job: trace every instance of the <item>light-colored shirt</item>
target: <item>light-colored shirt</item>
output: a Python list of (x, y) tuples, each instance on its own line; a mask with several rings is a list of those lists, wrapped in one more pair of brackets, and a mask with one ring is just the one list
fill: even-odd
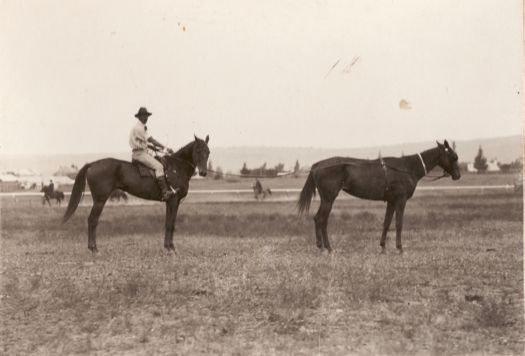
[(150, 136), (147, 131), (146, 126), (141, 121), (137, 121), (137, 122), (133, 127), (130, 132), (129, 139), (129, 144), (132, 150), (146, 150), (148, 147), (147, 141)]

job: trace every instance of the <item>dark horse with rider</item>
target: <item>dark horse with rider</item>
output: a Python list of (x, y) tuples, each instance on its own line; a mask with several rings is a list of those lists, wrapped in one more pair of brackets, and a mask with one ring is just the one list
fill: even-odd
[(51, 205), (50, 199), (55, 199), (58, 205), (60, 206), (62, 201), (66, 198), (63, 192), (54, 188), (54, 184), (52, 180), (51, 179), (49, 185), (43, 185), (42, 183), (42, 187), (40, 191), (44, 193), (44, 195), (42, 199), (42, 204), (45, 205), (46, 201), (50, 207)]
[[(85, 189), (86, 181), (90, 188), (93, 204), (88, 220), (88, 248), (93, 252), (97, 252), (96, 235), (96, 230), (100, 216), (107, 200), (116, 188), (141, 198), (151, 200), (164, 201), (166, 205), (166, 213), (164, 247), (169, 250), (174, 250), (173, 240), (176, 218), (181, 200), (187, 195), (189, 187), (189, 181), (198, 168), (199, 175), (206, 176), (207, 172), (207, 163), (210, 151), (208, 147), (209, 137), (204, 140), (194, 136), (194, 140), (175, 152), (161, 144), (148, 133), (146, 124), (151, 113), (146, 108), (142, 107), (135, 116), (138, 120), (130, 132), (129, 140), (132, 151), (132, 162), (125, 161), (112, 158), (106, 158), (84, 165), (77, 174), (68, 206), (63, 218), (63, 224), (73, 215), (81, 199)], [(156, 156), (150, 155), (150, 149), (156, 152)]]

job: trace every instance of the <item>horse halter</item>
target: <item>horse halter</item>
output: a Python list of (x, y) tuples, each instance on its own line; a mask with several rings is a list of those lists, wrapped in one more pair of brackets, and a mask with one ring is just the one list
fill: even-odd
[(428, 173), (425, 163), (420, 153), (418, 153), (418, 157), (419, 157), (423, 167), (425, 175), (425, 177)]

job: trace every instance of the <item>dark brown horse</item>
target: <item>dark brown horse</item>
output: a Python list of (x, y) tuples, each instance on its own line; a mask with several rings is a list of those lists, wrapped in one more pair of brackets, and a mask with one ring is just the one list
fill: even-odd
[(394, 212), (396, 213), (396, 248), (402, 253), (401, 235), (403, 223), (403, 217), (406, 203), (412, 196), (419, 180), (435, 167), (439, 166), (455, 180), (460, 178), (457, 155), (445, 139), (444, 144), (437, 143), (437, 147), (425, 151), (419, 154), (399, 158), (389, 157), (372, 160), (349, 158), (335, 157), (315, 163), (300, 194), (298, 204), (299, 212), (302, 213), (309, 210), (311, 200), (317, 188), (321, 200), (318, 212), (314, 218), (315, 223), (316, 243), (321, 250), (325, 247), (330, 253), (331, 249), (327, 233), (328, 218), (334, 202), (340, 190), (357, 197), (370, 200), (382, 200), (387, 202), (386, 211), (380, 245), (384, 254), (386, 237)]
[[(106, 202), (112, 191), (118, 188), (140, 198), (161, 201), (161, 191), (154, 177), (142, 177), (137, 167), (132, 163), (112, 158), (106, 158), (85, 165), (77, 174), (68, 206), (63, 218), (63, 224), (73, 215), (82, 197), (85, 187), (86, 179), (89, 186), (94, 204), (88, 219), (88, 248), (93, 252), (97, 252), (96, 239), (96, 230), (99, 218)], [(164, 247), (169, 250), (174, 250), (173, 239), (176, 218), (180, 202), (187, 194), (189, 187), (189, 180), (195, 173), (196, 167), (202, 177), (207, 175), (207, 162), (210, 151), (207, 145), (209, 137), (204, 140), (197, 138), (173, 154), (164, 156), (168, 181), (177, 192), (166, 204), (165, 236)]]

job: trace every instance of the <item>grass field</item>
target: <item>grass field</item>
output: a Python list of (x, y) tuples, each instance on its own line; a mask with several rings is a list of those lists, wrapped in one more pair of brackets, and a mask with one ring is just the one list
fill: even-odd
[(321, 254), (315, 246), (312, 218), (297, 217), (294, 202), (186, 203), (181, 206), (175, 239), (176, 254), (169, 254), (163, 250), (163, 206), (107, 206), (100, 220), (98, 242), (99, 254), (92, 257), (87, 248), (87, 207), (81, 207), (69, 223), (62, 226), (58, 224), (65, 208), (15, 207), (1, 210), (0, 352), (9, 355), (43, 354), (182, 355), (197, 354), (276, 355), (419, 354), (524, 354), (523, 261), (523, 198), (515, 193), (495, 193), (481, 195), (469, 193), (420, 195), (407, 204), (403, 241), (405, 255), (397, 255), (391, 230), (386, 255), (380, 255), (379, 238), (385, 204), (354, 199), (337, 201), (329, 225), (334, 254)]

